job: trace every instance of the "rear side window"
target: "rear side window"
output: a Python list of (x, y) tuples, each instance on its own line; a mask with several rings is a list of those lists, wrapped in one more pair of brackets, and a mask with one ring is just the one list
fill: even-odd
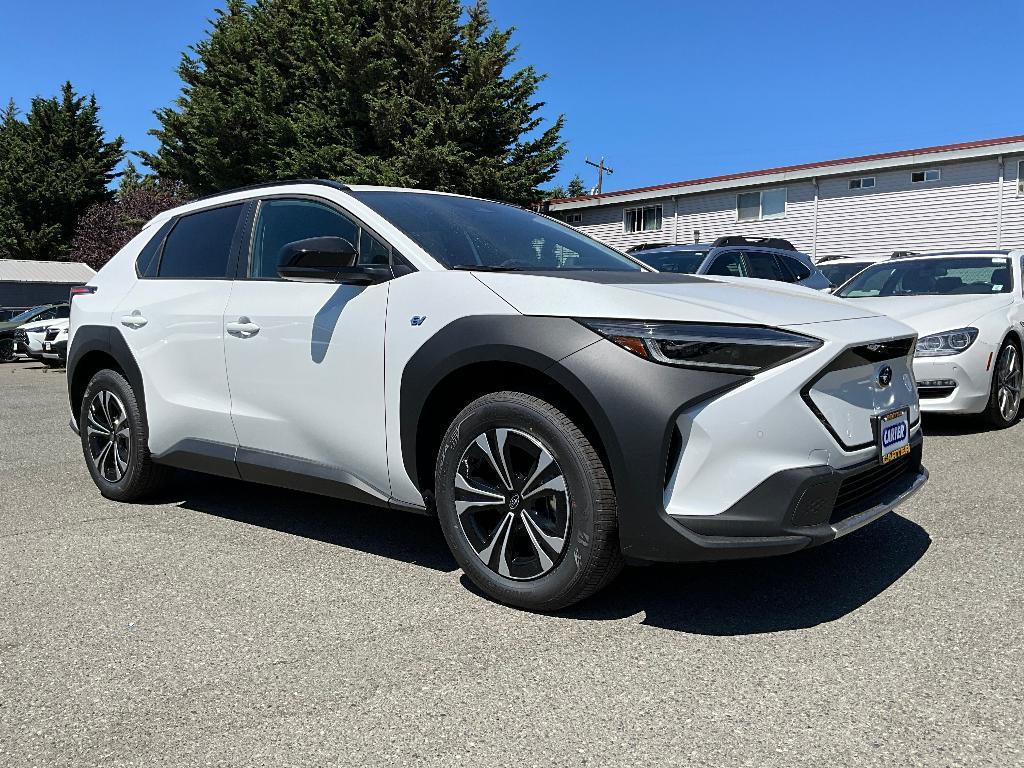
[(155, 277), (157, 273), (160, 249), (168, 231), (173, 225), (173, 220), (164, 224), (147, 243), (140, 252), (136, 262), (137, 274), (141, 277)]
[(748, 252), (747, 256), (750, 267), (750, 277), (778, 281), (787, 282), (790, 280), (789, 275), (784, 273), (777, 262), (774, 254), (766, 252)]
[(779, 256), (779, 258), (790, 273), (791, 272), (795, 281), (801, 281), (806, 279), (811, 276), (811, 271), (802, 263), (798, 260), (794, 258), (786, 256)]
[(167, 237), (160, 260), (158, 276), (162, 278), (191, 279), (198, 278), (225, 278), (236, 227), (243, 205), (237, 204), (189, 214), (179, 219)]
[(62, 305), (57, 307), (56, 314), (57, 319), (65, 319), (69, 318), (70, 314), (70, 305)]

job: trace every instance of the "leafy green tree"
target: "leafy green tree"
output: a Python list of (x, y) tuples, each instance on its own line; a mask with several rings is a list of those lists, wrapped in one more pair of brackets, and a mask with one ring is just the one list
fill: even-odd
[(0, 115), (0, 257), (47, 260), (67, 258), (77, 218), (93, 203), (111, 198), (108, 185), (116, 176), (115, 169), (124, 157), (122, 137), (106, 142), (94, 96), (79, 96), (68, 81), (63, 85), (60, 97), (34, 97), (25, 118), (21, 120), (12, 101)]
[(258, 182), (294, 177), (329, 177), (344, 181), (430, 188), (529, 203), (544, 196), (538, 187), (552, 178), (566, 149), (560, 137), (562, 116), (545, 127), (535, 95), (542, 78), (530, 65), (516, 69), (512, 30), (496, 29), (483, 0), (464, 10), (457, 0), (229, 0), (213, 21), (210, 34), (183, 56), (178, 72), (186, 86), (172, 107), (157, 110), (159, 150), (139, 155), (162, 178), (180, 181), (197, 194)]

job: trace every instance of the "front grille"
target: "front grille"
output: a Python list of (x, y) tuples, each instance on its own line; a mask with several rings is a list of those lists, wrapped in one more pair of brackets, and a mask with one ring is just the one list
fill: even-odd
[(59, 329), (48, 329), (45, 336), (45, 341), (53, 341), (58, 335), (60, 331)]
[(904, 479), (907, 474), (916, 473), (921, 463), (921, 446), (919, 442), (908, 455), (884, 465), (876, 465), (844, 479), (840, 485), (835, 504), (829, 523), (834, 524), (851, 516), (871, 506), (871, 501), (890, 486)]

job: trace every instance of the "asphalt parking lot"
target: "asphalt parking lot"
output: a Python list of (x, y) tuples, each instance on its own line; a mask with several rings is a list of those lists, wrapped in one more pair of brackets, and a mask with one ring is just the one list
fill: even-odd
[(926, 420), (925, 460), (933, 479), (905, 508), (828, 547), (775, 560), (628, 570), (608, 591), (556, 617), (526, 614), (494, 604), (475, 594), (457, 569), (433, 520), (181, 472), (172, 494), (151, 505), (119, 505), (99, 497), (85, 470), (75, 436), (68, 430), (64, 376), (35, 364), (0, 365), (0, 766), (176, 765), (628, 765), (761, 766), (1024, 765), (1024, 556), (1021, 451), (1024, 427), (985, 433), (959, 420)]

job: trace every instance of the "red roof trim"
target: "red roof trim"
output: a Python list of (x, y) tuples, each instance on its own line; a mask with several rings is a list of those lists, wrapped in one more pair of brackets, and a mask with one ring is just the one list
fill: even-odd
[(587, 195), (574, 198), (554, 199), (548, 203), (562, 203), (601, 199), (632, 194), (749, 178), (772, 174), (831, 167), (870, 161), (916, 156), (918, 155), (1002, 145), (1017, 142), (1024, 142), (1024, 135), (982, 140), (860, 156), (821, 162), (809, 163), (758, 170), (630, 189), (604, 193), (599, 195)]

